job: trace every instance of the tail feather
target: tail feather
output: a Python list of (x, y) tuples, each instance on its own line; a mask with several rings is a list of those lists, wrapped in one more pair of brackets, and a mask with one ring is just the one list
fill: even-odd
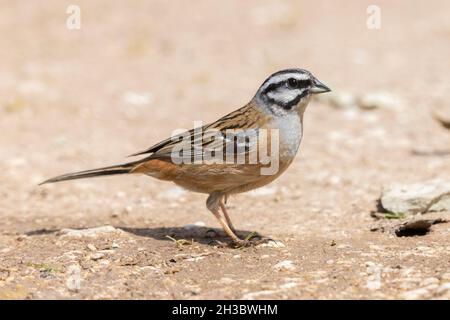
[(62, 175), (46, 180), (39, 184), (39, 185), (64, 181), (71, 180), (87, 178), (102, 176), (122, 174), (130, 173), (130, 172), (134, 167), (136, 162), (119, 165), (89, 170), (72, 173)]

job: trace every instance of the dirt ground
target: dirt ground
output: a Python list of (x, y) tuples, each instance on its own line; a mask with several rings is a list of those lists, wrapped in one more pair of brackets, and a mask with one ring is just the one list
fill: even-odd
[[(396, 225), (398, 220), (376, 221), (369, 213), (375, 210), (383, 186), (395, 182), (408, 183), (437, 178), (450, 179), (450, 156), (432, 151), (450, 149), (450, 133), (432, 119), (431, 110), (436, 107), (449, 107), (450, 91), (450, 38), (449, 1), (376, 1), (381, 10), (381, 30), (369, 30), (366, 25), (368, 1), (169, 1), (54, 1), (18, 1), (3, 3), (0, 13), (0, 172), (0, 299), (99, 299), (295, 299), (450, 298), (450, 224), (437, 224), (425, 236), (397, 237), (390, 232), (370, 231), (379, 224)], [(336, 108), (319, 101), (312, 102), (305, 115), (304, 139), (294, 163), (280, 178), (265, 188), (229, 199), (230, 214), (242, 237), (254, 231), (281, 241), (282, 245), (236, 248), (217, 246), (217, 241), (228, 241), (205, 206), (206, 195), (185, 192), (168, 183), (141, 176), (121, 176), (37, 186), (42, 180), (63, 173), (125, 162), (127, 155), (143, 149), (169, 136), (175, 128), (192, 128), (195, 121), (209, 122), (245, 104), (269, 74), (285, 67), (306, 67), (336, 92), (349, 92), (357, 95), (382, 92), (399, 98), (393, 107), (364, 110), (356, 108)], [(81, 7), (81, 30), (66, 29), (66, 7), (74, 2)], [(448, 211), (429, 215), (449, 219)], [(90, 234), (81, 237), (69, 228)]]

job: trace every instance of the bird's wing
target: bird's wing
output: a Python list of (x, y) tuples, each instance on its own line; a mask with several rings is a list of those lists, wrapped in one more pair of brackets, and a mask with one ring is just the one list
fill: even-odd
[(164, 141), (149, 149), (149, 152), (153, 152), (147, 159), (156, 159), (167, 160), (177, 163), (191, 163), (196, 161), (213, 160), (223, 161), (228, 160), (234, 161), (235, 157), (240, 157), (244, 159), (251, 155), (256, 155), (258, 140), (258, 129), (253, 129), (241, 130), (237, 131), (233, 130), (220, 130), (206, 126), (199, 129), (195, 129), (173, 137)]
[(224, 159), (232, 159), (231, 156), (242, 157), (254, 156), (257, 151), (259, 132), (257, 122), (248, 121), (246, 114), (251, 110), (251, 104), (246, 106), (231, 113), (210, 124), (175, 135), (162, 141), (143, 151), (133, 154), (132, 156), (151, 154), (143, 160), (158, 159), (180, 163), (182, 162), (189, 163), (188, 159), (194, 160), (214, 157), (216, 159), (222, 155)]
[(137, 156), (146, 154), (155, 153), (163, 148), (174, 144), (180, 138), (178, 137), (182, 137), (186, 135), (191, 135), (193, 134), (195, 129), (191, 129), (191, 130), (185, 132), (171, 137), (163, 140), (156, 144), (144, 150), (130, 155), (130, 157), (133, 156)]

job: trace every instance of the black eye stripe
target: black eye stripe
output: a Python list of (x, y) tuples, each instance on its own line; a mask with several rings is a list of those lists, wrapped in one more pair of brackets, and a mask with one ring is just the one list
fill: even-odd
[(289, 80), (288, 78), (288, 84), (292, 87), (299, 88), (303, 88), (307, 87), (311, 85), (311, 80), (307, 79), (303, 79), (299, 80), (294, 78), (290, 78)]
[(299, 84), (299, 87), (303, 87), (301, 88), (307, 87), (311, 85), (311, 80), (307, 79), (303, 80), (298, 80)]
[(272, 83), (266, 87), (262, 93), (265, 94), (287, 84), (292, 88), (306, 88), (310, 86), (311, 84), (311, 80), (309, 79), (302, 79), (290, 78), (285, 80), (284, 80), (274, 83)]

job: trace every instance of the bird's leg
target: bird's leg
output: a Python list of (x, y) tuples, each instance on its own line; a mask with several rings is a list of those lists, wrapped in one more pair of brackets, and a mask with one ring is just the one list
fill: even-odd
[[(224, 195), (219, 193), (213, 192), (208, 198), (206, 204), (207, 207), (213, 214), (219, 222), (226, 233), (236, 244), (242, 244), (244, 241), (238, 238), (238, 237), (235, 233), (230, 226), (228, 222), (229, 221), (229, 217), (225, 219), (221, 215), (219, 210), (219, 206), (222, 207), (222, 200)], [(224, 211), (224, 215), (226, 215), (226, 211)]]
[(240, 239), (239, 239), (227, 223), (225, 219), (220, 215), (220, 211), (217, 209), (215, 210), (211, 210), (211, 211), (214, 215), (221, 225), (223, 229), (230, 238), (237, 244), (240, 244), (244, 241)]
[(236, 233), (236, 229), (234, 227), (230, 217), (227, 212), (226, 206), (225, 205), (227, 201), (227, 197), (226, 195), (221, 198), (219, 203), (222, 211), (226, 220), (227, 223), (231, 230), (235, 233)]

